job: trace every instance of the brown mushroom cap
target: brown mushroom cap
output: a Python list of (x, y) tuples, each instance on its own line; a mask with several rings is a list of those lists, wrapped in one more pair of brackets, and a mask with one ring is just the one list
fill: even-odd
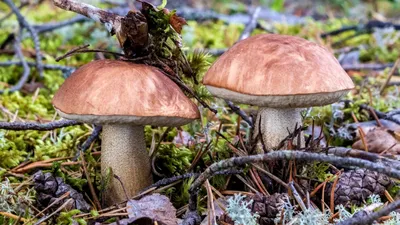
[(110, 123), (131, 123), (137, 125), (178, 126), (188, 123), (195, 119), (199, 118), (199, 112), (197, 107), (191, 100), (186, 97), (178, 86), (154, 67), (127, 62), (114, 60), (99, 60), (88, 63), (77, 70), (68, 78), (65, 81), (53, 98), (53, 104), (62, 117), (79, 121), (85, 122), (105, 124)]
[(323, 47), (317, 44), (298, 37), (273, 34), (260, 34), (239, 42), (232, 47), (213, 64), (204, 77), (203, 82), (212, 94), (222, 98), (242, 103), (268, 107), (284, 108), (305, 107), (330, 104), (336, 101), (354, 87), (352, 80), (343, 69), (333, 54)]

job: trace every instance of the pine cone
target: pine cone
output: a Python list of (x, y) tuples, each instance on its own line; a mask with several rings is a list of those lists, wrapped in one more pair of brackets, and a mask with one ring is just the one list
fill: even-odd
[(56, 209), (66, 202), (67, 200), (71, 198), (73, 199), (72, 204), (67, 208), (72, 209), (78, 209), (84, 212), (88, 212), (91, 208), (89, 204), (83, 199), (83, 195), (75, 190), (69, 185), (64, 183), (61, 177), (55, 177), (50, 173), (43, 174), (43, 171), (39, 171), (33, 175), (34, 187), (36, 191), (38, 208), (43, 209), (55, 201), (64, 194), (69, 191), (70, 192), (69, 197), (65, 198), (57, 203), (50, 208)]
[[(286, 193), (282, 194), (276, 193), (270, 196), (265, 196), (259, 193), (251, 197), (247, 197), (246, 200), (247, 201), (253, 200), (253, 204), (251, 205), (251, 209), (253, 213), (257, 213), (259, 215), (258, 220), (258, 224), (263, 225), (275, 225), (274, 220), (281, 211), (286, 198), (288, 197)], [(224, 214), (219, 220), (229, 224), (235, 224), (228, 215)]]
[[(370, 195), (375, 194), (380, 196), (384, 195), (384, 192), (389, 186), (392, 182), (386, 175), (380, 174), (376, 172), (364, 169), (359, 169), (355, 170), (351, 170), (346, 172), (341, 175), (336, 186), (335, 191), (334, 201), (335, 205), (342, 205), (346, 207), (351, 205), (355, 205), (359, 206), (363, 204), (367, 200)], [(325, 197), (326, 196), (329, 198), (331, 191), (332, 183), (327, 185)]]

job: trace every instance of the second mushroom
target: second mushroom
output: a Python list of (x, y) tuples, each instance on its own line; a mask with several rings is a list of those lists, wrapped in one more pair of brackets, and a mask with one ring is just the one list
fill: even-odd
[(333, 54), (323, 47), (317, 44), (298, 37), (273, 34), (261, 34), (249, 38), (237, 43), (221, 56), (210, 68), (203, 79), (203, 83), (214, 96), (240, 103), (259, 106), (257, 117), (253, 134), (253, 139), (260, 134), (265, 147), (269, 150), (276, 148), (288, 135), (288, 131), (293, 131), (296, 125), (300, 126), (302, 122), (300, 111), (303, 107), (320, 106), (330, 104), (337, 101), (354, 87), (352, 80), (343, 69)]

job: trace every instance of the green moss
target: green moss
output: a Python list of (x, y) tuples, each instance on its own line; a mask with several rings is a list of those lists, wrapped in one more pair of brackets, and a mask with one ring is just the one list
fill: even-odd
[(157, 157), (160, 167), (165, 168), (169, 173), (170, 174), (181, 174), (185, 173), (186, 169), (191, 165), (191, 161), (192, 161), (194, 157), (194, 153), (189, 149), (185, 147), (181, 147), (179, 148), (177, 147), (173, 144), (161, 144), (159, 148)]

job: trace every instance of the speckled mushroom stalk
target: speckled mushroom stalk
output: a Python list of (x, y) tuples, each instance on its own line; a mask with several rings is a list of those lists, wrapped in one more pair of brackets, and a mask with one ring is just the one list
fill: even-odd
[[(187, 98), (178, 86), (154, 67), (115, 60), (97, 60), (89, 63), (79, 68), (67, 79), (54, 96), (53, 101), (54, 106), (61, 117), (78, 121), (103, 125), (101, 156), (101, 167), (103, 178), (111, 176), (103, 196), (105, 200), (105, 206), (109, 206), (126, 200), (134, 196), (153, 182), (151, 170), (151, 165), (146, 146), (143, 126), (147, 125), (172, 127), (181, 126), (199, 118), (200, 114), (196, 105)], [(119, 180), (115, 179), (113, 175), (119, 176)], [(112, 174), (108, 173), (110, 167)]]
[[(129, 181), (127, 182), (122, 182), (127, 193), (135, 193), (148, 186), (152, 183), (152, 177), (150, 160), (146, 146), (144, 135), (144, 127), (127, 124), (107, 124), (103, 125), (101, 153), (101, 160), (102, 176), (106, 177), (108, 169), (112, 168), (112, 173), (118, 175), (121, 181)], [(104, 194), (106, 202), (113, 202), (117, 203), (126, 198), (123, 188), (119, 181), (112, 178), (114, 184), (110, 185)], [(133, 196), (128, 196), (129, 198)]]
[[(275, 108), (261, 107), (258, 111), (257, 117), (255, 123), (253, 135), (254, 141), (260, 134), (262, 139), (262, 143), (264, 144), (266, 149), (272, 149), (276, 147), (289, 135), (288, 131), (293, 132), (296, 126), (298, 127), (302, 125), (301, 108)], [(294, 140), (294, 141), (297, 146), (296, 140)], [(301, 143), (304, 144), (304, 142)]]

